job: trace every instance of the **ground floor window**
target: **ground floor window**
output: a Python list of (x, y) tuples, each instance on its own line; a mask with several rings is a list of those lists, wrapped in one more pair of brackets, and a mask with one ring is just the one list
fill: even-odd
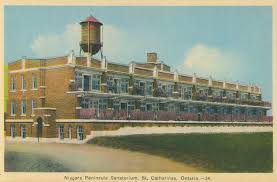
[(70, 125), (68, 128), (68, 138), (71, 139), (72, 139), (72, 127)]
[(82, 126), (78, 126), (77, 129), (77, 139), (79, 140), (83, 140), (84, 138), (84, 130)]
[(16, 132), (15, 125), (11, 125), (10, 127), (11, 133), (11, 137), (14, 137), (12, 138), (16, 137)]
[(60, 125), (59, 128), (59, 137), (60, 139), (64, 139), (64, 125)]
[(21, 136), (22, 138), (26, 138), (26, 126), (25, 125), (21, 125)]

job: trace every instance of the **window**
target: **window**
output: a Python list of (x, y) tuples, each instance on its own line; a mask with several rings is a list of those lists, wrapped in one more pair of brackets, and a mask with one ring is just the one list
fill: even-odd
[(113, 91), (113, 77), (112, 76), (108, 76), (107, 79), (107, 88), (109, 93), (112, 93)]
[(64, 125), (59, 125), (59, 139), (64, 139)]
[(75, 77), (76, 89), (78, 90), (82, 90), (82, 86), (83, 78), (82, 73), (75, 72), (77, 73), (75, 73)]
[(126, 78), (122, 78), (121, 81), (121, 93), (128, 93), (129, 80)]
[(32, 77), (32, 89), (37, 89), (37, 76), (33, 74)]
[(162, 82), (161, 81), (158, 85), (158, 89), (159, 91), (158, 96), (165, 97), (172, 97), (174, 86), (173, 84)]
[(192, 87), (185, 87), (184, 90), (184, 99), (192, 99)]
[(72, 127), (70, 125), (68, 128), (68, 138), (71, 139), (72, 139)]
[(22, 75), (21, 78), (22, 90), (26, 90), (26, 81), (24, 75)]
[(252, 101), (256, 101), (257, 100), (257, 96), (255, 94), (251, 94), (250, 97)]
[(16, 105), (15, 101), (11, 101), (11, 115), (14, 116), (16, 115)]
[(11, 125), (10, 128), (11, 133), (11, 137), (14, 138), (16, 137), (16, 132), (15, 125)]
[(145, 88), (146, 86), (145, 90), (146, 88), (145, 93), (146, 95), (150, 96), (154, 95), (152, 93), (153, 86), (152, 82), (148, 81), (147, 80), (146, 84)]
[(92, 78), (92, 90), (100, 90), (100, 75), (93, 75)]
[(175, 85), (167, 85), (166, 92), (167, 97), (172, 97), (174, 86)]
[(36, 101), (34, 100), (31, 101), (32, 114), (34, 114), (34, 110), (36, 107)]
[(227, 98), (232, 100), (236, 99), (236, 92), (231, 91), (227, 91), (226, 94)]
[(22, 115), (26, 115), (26, 100), (23, 100), (21, 103), (21, 113)]
[(14, 76), (12, 77), (11, 78), (11, 91), (15, 91), (16, 89), (16, 77)]
[(84, 138), (84, 131), (82, 126), (78, 126), (77, 129), (77, 139), (79, 140), (83, 140)]
[(223, 95), (223, 90), (215, 89), (211, 92), (213, 92), (213, 96), (217, 98), (221, 98)]
[(134, 82), (134, 87), (133, 89), (134, 95), (145, 95), (145, 81), (143, 80), (139, 80), (135, 79)]
[(240, 96), (241, 100), (247, 100), (248, 98), (248, 93), (241, 93)]
[(22, 138), (26, 138), (26, 126), (25, 125), (21, 125), (21, 136)]
[(90, 89), (90, 84), (91, 76), (85, 75), (84, 74), (83, 83), (84, 81), (83, 86), (83, 90), (85, 91), (89, 91)]

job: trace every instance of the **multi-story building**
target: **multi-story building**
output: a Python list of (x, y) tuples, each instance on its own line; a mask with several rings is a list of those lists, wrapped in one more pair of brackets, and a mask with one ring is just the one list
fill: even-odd
[[(125, 123), (131, 120), (136, 121), (150, 120), (154, 122), (172, 120), (176, 123), (186, 121), (253, 121), (257, 122), (272, 121), (271, 117), (267, 116), (267, 112), (271, 107), (271, 103), (263, 101), (260, 87), (222, 81), (210, 78), (203, 78), (196, 75), (186, 75), (176, 71), (172, 72), (170, 66), (159, 61), (156, 53), (148, 53), (146, 63), (132, 62), (127, 65), (111, 62), (104, 59), (95, 59), (89, 54), (82, 56), (76, 56), (72, 50), (68, 56), (40, 59), (22, 59), (9, 64), (9, 96), (7, 116), (5, 123), (7, 136), (16, 137), (24, 137), (67, 138), (75, 138), (82, 140), (96, 127), (97, 123), (111, 123), (115, 121)], [(83, 27), (87, 23), (95, 23), (100, 27), (102, 23), (90, 16), (86, 21), (80, 23)], [(87, 50), (94, 46), (93, 44), (89, 44)], [(81, 44), (83, 51), (86, 43)], [(100, 42), (97, 49), (102, 47)], [(93, 54), (99, 50), (92, 50)]]

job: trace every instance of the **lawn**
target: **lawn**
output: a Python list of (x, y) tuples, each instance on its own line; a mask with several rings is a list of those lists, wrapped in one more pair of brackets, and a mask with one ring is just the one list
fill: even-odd
[(137, 151), (160, 156), (164, 157), (193, 166), (202, 168), (212, 172), (272, 172), (273, 164), (272, 139), (272, 132), (266, 133), (248, 133), (216, 134), (170, 134), (148, 135), (119, 136), (117, 137), (98, 137), (88, 142), (90, 143), (108, 147), (125, 149), (133, 151)]

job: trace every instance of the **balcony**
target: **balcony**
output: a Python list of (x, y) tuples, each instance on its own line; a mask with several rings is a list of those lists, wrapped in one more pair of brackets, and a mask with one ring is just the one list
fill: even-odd
[(166, 91), (165, 90), (161, 88), (157, 88), (154, 92), (154, 96), (157, 97), (167, 97)]
[(229, 114), (207, 113), (200, 113), (184, 112), (162, 111), (137, 111), (117, 110), (108, 110), (102, 111), (97, 114), (97, 111), (94, 109), (80, 109), (80, 119), (89, 119), (112, 120), (143, 120), (172, 121), (211, 121), (234, 122), (273, 122), (273, 116), (258, 116), (254, 115), (236, 114)]
[[(235, 98), (231, 98), (219, 96), (215, 96), (215, 95), (208, 96), (204, 94), (197, 93), (196, 96), (195, 100), (200, 101), (205, 101), (222, 103), (226, 103), (242, 105), (247, 105), (265, 107), (271, 108), (272, 105), (271, 102), (266, 101), (250, 100), (246, 99), (244, 100)], [(144, 86), (140, 86), (136, 85), (133, 88), (132, 95), (137, 95), (144, 96), (148, 95)], [(122, 92), (122, 88), (115, 84), (112, 85), (108, 86), (108, 93), (113, 93), (117, 94), (124, 93), (128, 94), (128, 88), (126, 91)], [(169, 95), (164, 89), (160, 88), (156, 88), (154, 91), (153, 96), (157, 97), (161, 97), (165, 98), (170, 96), (167, 95)], [(80, 83), (78, 84), (74, 82), (71, 82), (69, 86), (69, 91), (83, 91), (82, 86)], [(186, 95), (181, 95), (179, 91), (178, 96), (178, 98), (184, 100), (191, 100), (191, 98)], [(153, 94), (149, 94), (150, 97)]]
[(111, 84), (113, 85), (108, 85), (107, 87), (108, 93), (111, 93), (120, 94), (120, 90), (121, 91), (119, 86), (115, 84)]
[(134, 85), (133, 90), (133, 95), (139, 95), (144, 96), (145, 94), (145, 88), (141, 86)]
[(201, 101), (207, 101), (208, 99), (208, 98), (205, 94), (201, 94), (197, 93), (196, 96), (196, 100)]

